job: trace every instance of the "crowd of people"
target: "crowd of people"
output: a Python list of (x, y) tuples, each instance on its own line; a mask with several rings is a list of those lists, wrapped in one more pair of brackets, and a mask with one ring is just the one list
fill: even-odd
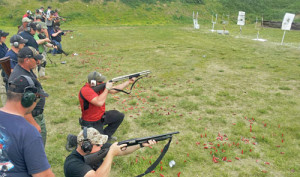
[[(29, 176), (48, 177), (55, 176), (51, 169), (44, 149), (46, 145), (47, 133), (44, 112), (46, 102), (47, 94), (39, 81), (39, 77), (45, 76), (46, 54), (48, 48), (53, 48), (52, 53), (58, 52), (61, 47), (61, 36), (66, 34), (60, 30), (58, 11), (52, 11), (50, 5), (46, 12), (42, 7), (37, 9), (34, 15), (29, 9), (22, 19), (22, 24), (18, 29), (18, 33), (14, 35), (10, 38), (11, 50), (5, 44), (8, 33), (0, 29), (0, 58), (9, 57), (10, 67), (10, 72), (2, 68), (1, 91), (5, 91), (7, 100), (1, 99), (4, 105), (0, 110), (0, 176), (24, 177)], [(116, 110), (105, 111), (105, 103), (109, 94), (114, 94), (134, 83), (136, 78), (132, 78), (118, 85), (113, 85), (112, 81), (105, 83), (106, 77), (100, 73), (95, 71), (88, 74), (87, 78), (87, 82), (80, 90), (78, 96), (82, 113), (80, 120), (81, 131), (78, 135), (69, 134), (67, 138), (66, 150), (73, 152), (65, 159), (64, 172), (66, 177), (77, 177), (109, 176), (114, 156), (118, 156), (130, 154), (140, 148), (156, 144), (154, 139), (142, 144), (128, 147), (113, 142), (117, 140), (113, 135), (121, 124), (125, 116), (124, 114)], [(106, 150), (106, 155), (97, 164), (92, 166), (85, 163), (84, 156), (93, 153), (98, 152), (101, 150)], [(38, 67), (38, 74), (34, 73)]]

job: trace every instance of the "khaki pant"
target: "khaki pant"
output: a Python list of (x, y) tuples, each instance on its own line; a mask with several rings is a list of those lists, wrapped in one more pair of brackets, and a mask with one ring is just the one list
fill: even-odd
[[(4, 84), (3, 79), (4, 78), (0, 77), (0, 94), (2, 106), (4, 106), (6, 102), (6, 97), (7, 99), (6, 95), (6, 93), (5, 82)], [(2, 70), (0, 68), (0, 74)]]
[[(39, 77), (41, 77), (45, 76), (45, 67), (41, 66), (39, 69), (38, 73), (39, 75)], [(46, 62), (46, 52), (45, 50), (42, 54), (43, 58), (41, 61), (41, 64), (45, 62)]]

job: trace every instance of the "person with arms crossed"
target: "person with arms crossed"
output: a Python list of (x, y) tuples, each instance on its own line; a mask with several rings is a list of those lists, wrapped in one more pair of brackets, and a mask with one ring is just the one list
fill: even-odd
[(9, 83), (7, 94), (7, 101), (4, 107), (0, 108), (0, 156), (0, 176), (19, 177), (53, 177), (55, 176), (52, 171), (44, 150), (42, 137), (36, 129), (24, 119), (25, 115), (30, 113), (34, 108), (39, 100), (39, 98), (44, 96), (42, 91), (34, 81), (28, 76), (21, 75), (10, 82)]
[[(106, 143), (109, 136), (98, 133), (100, 132), (96, 130), (97, 129), (84, 127), (82, 131), (78, 134), (77, 139), (77, 147), (66, 159), (64, 165), (64, 169), (65, 177), (108, 177), (110, 173), (113, 160), (114, 156), (121, 156), (129, 154), (143, 147), (147, 147), (157, 143), (153, 140), (149, 140), (148, 143), (143, 143), (142, 145), (138, 145), (127, 147), (126, 143), (118, 146), (116, 141), (114, 144)], [(107, 149), (107, 153), (104, 160), (100, 160), (96, 166), (90, 166), (84, 162), (84, 156), (88, 154), (94, 153), (99, 151), (102, 149)]]

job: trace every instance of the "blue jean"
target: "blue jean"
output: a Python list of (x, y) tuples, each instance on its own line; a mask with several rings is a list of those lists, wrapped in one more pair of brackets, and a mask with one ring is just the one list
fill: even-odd
[[(55, 40), (53, 40), (53, 41), (57, 47), (58, 49), (59, 47), (62, 51), (62, 46), (60, 42), (58, 42)], [(52, 54), (57, 54), (57, 53), (61, 54), (61, 52), (58, 52), (58, 50), (54, 48), (52, 51)]]

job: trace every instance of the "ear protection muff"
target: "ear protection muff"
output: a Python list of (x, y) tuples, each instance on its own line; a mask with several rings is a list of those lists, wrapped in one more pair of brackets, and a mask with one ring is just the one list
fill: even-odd
[(29, 86), (24, 89), (24, 91), (21, 101), (22, 106), (26, 108), (30, 107), (36, 100), (36, 95), (37, 89), (34, 84), (33, 80), (28, 76), (24, 75), (22, 75), (27, 81), (29, 84)]
[(86, 153), (90, 153), (92, 150), (93, 146), (91, 142), (87, 137), (87, 127), (84, 127), (83, 130), (83, 136), (84, 138), (82, 142), (81, 149)]
[(97, 85), (96, 76), (97, 72), (95, 70), (93, 76), (93, 77), (90, 83), (92, 87)]
[(18, 42), (14, 42), (13, 45), (14, 47), (18, 48), (19, 47), (19, 43)]
[[(12, 43), (10, 44), (16, 48), (20, 47), (19, 46), (19, 42), (18, 43), (17, 41)], [(11, 40), (17, 40), (17, 36), (14, 35)]]

